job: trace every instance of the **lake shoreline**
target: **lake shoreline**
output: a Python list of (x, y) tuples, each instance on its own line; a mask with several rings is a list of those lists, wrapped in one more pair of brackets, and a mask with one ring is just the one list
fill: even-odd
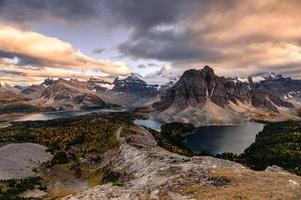
[(250, 145), (255, 142), (256, 136), (259, 132), (263, 130), (264, 124), (255, 122), (245, 122), (244, 124), (227, 126), (229, 125), (217, 126), (209, 126), (197, 127), (191, 132), (184, 135), (183, 143), (188, 147), (195, 151), (200, 152), (204, 151), (215, 155), (227, 152), (234, 153), (241, 153)]

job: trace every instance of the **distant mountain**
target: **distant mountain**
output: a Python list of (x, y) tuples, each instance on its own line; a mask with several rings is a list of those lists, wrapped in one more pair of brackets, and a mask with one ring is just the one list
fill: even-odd
[(278, 80), (281, 79), (291, 79), (289, 78), (285, 78), (280, 74), (275, 73), (271, 72), (266, 72), (268, 73), (260, 73), (254, 74), (244, 78), (241, 78), (237, 77), (233, 79), (236, 82), (242, 82), (252, 84), (260, 83), (264, 81)]
[(239, 82), (248, 83), (251, 88), (263, 91), (268, 92), (282, 99), (283, 100), (290, 102), (294, 104), (298, 107), (301, 107), (301, 80), (293, 80), (292, 78), (288, 77), (284, 77), (280, 74), (273, 73), (269, 72), (270, 73), (263, 73), (252, 75), (247, 78), (236, 78), (232, 80), (235, 82)]
[(192, 119), (198, 123), (231, 123), (240, 121), (248, 118), (268, 120), (276, 120), (282, 118), (292, 118), (291, 113), (297, 108), (301, 107), (301, 80), (294, 80), (275, 73), (264, 73), (252, 75), (246, 78), (226, 78), (217, 76), (211, 68), (207, 66), (200, 70), (186, 70), (181, 77), (170, 72), (164, 67), (160, 70), (144, 77), (138, 74), (133, 73), (125, 77), (116, 77), (115, 80), (107, 78), (91, 78), (86, 81), (80, 81), (75, 79), (67, 80), (60, 78), (56, 80), (47, 78), (40, 85), (22, 86), (13, 86), (3, 83), (0, 86), (0, 102), (2, 102), (2, 106), (12, 103), (18, 103), (32, 105), (39, 109), (72, 110), (76, 110), (94, 108), (106, 108), (114, 105), (118, 105), (126, 107), (143, 107), (153, 105), (153, 116), (164, 121), (189, 121)]
[(2, 106), (9, 103), (16, 102), (20, 101), (25, 100), (25, 97), (18, 93), (21, 91), (9, 85), (4, 83), (0, 83), (0, 106)]
[(39, 110), (40, 109), (35, 107), (35, 106), (28, 102), (30, 100), (21, 94), (21, 90), (19, 88), (8, 85), (10, 84), (1, 83), (0, 88), (0, 114), (17, 113), (21, 112), (23, 113), (30, 112), (34, 112)]
[(11, 92), (16, 93), (16, 94), (20, 92), (21, 90), (17, 87), (12, 86), (4, 82), (0, 82), (0, 92)]
[(97, 92), (103, 92), (101, 91), (111, 90), (114, 86), (115, 85), (111, 82), (110, 81), (98, 78), (90, 78), (87, 82), (88, 84), (88, 88), (91, 90), (93, 90)]
[(150, 85), (145, 82), (141, 76), (135, 73), (133, 73), (129, 76), (121, 79), (117, 78), (114, 81), (114, 86), (112, 90), (116, 92), (120, 92), (129, 93), (141, 96), (154, 96), (158, 94), (157, 87), (154, 85)]
[(41, 94), (41, 96), (33, 101), (36, 105), (43, 106), (53, 107), (57, 110), (75, 110), (91, 108), (95, 107), (100, 108), (106, 108), (110, 106), (105, 103), (102, 99), (92, 92), (89, 87), (90, 86), (88, 82), (82, 82), (75, 79), (67, 80), (61, 79), (57, 79), (59, 80), (52, 81), (45, 85), (48, 87), (44, 87), (43, 91)]
[(112, 89), (108, 89), (105, 91), (97, 93), (106, 101), (110, 102), (124, 106), (129, 107), (139, 107), (149, 105), (159, 100), (159, 95), (165, 91), (169, 88), (174, 85), (174, 84), (180, 77), (168, 72), (164, 67), (157, 72), (148, 75), (144, 77), (136, 73), (133, 73), (126, 77), (118, 77), (113, 81), (112, 85), (113, 85)]
[(288, 101), (295, 99), (301, 98), (301, 80), (294, 80), (290, 78), (285, 78), (280, 75), (276, 77), (278, 78), (268, 79), (264, 80), (259, 83), (256, 83), (252, 84), (252, 87), (261, 90), (272, 93), (276, 96), (285, 100)]
[[(288, 110), (294, 108), (293, 104), (283, 100), (269, 91), (260, 89), (260, 87), (250, 85), (250, 82), (236, 81), (215, 75), (214, 70), (206, 65), (202, 70), (189, 70), (185, 71), (177, 83), (164, 94), (159, 102), (154, 104), (153, 107), (155, 109), (154, 116), (155, 117), (168, 122), (172, 121), (193, 122), (198, 125), (203, 124), (236, 123), (243, 119), (250, 118), (266, 120), (277, 119), (285, 117), (295, 117), (288, 114)], [(282, 111), (286, 110), (285, 115)]]
[(42, 83), (41, 85), (32, 85), (27, 87), (20, 92), (21, 95), (25, 96), (30, 99), (36, 99), (40, 97), (44, 91), (45, 89), (45, 85), (44, 87)]
[(148, 85), (152, 85), (156, 87), (159, 90), (167, 89), (172, 86), (179, 80), (180, 76), (180, 75), (173, 74), (172, 72), (168, 72), (164, 65), (159, 71), (155, 72), (145, 76), (146, 77), (142, 78)]

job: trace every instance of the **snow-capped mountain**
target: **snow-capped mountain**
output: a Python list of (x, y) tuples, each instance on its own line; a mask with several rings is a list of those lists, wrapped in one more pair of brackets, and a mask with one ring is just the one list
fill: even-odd
[(290, 77), (285, 77), (280, 74), (275, 73), (271, 72), (266, 72), (268, 73), (258, 73), (244, 78), (240, 78), (236, 77), (237, 78), (229, 79), (231, 80), (237, 84), (238, 83), (246, 84), (249, 88), (257, 89), (263, 91), (271, 93), (281, 99), (285, 101), (287, 101), (293, 104), (297, 107), (301, 107), (301, 80), (295, 80)]
[(233, 79), (235, 82), (250, 83), (259, 83), (265, 81), (275, 80), (284, 79), (291, 79), (289, 78), (285, 78), (280, 74), (275, 73), (271, 72), (268, 72), (264, 73), (259, 73), (251, 75), (247, 77), (241, 78), (243, 77), (237, 77)]
[(181, 75), (172, 74), (174, 73), (170, 72), (164, 66), (158, 71), (147, 75), (143, 78), (142, 79), (149, 85), (154, 85), (158, 88), (156, 89), (164, 89), (168, 88), (172, 86), (179, 80), (180, 76)]
[(158, 94), (159, 93), (163, 90), (167, 89), (174, 85), (179, 79), (180, 76), (167, 71), (167, 69), (163, 66), (159, 71), (149, 74), (144, 77), (136, 73), (131, 73), (128, 77), (122, 78), (116, 78), (114, 82), (113, 81), (114, 86), (112, 90), (115, 91), (120, 92), (135, 93), (138, 95), (145, 96), (153, 96)]
[(143, 77), (138, 74), (134, 73), (131, 74), (131, 75), (127, 77), (122, 79), (116, 78), (114, 81), (114, 86), (112, 90), (116, 92), (130, 93), (133, 94), (140, 96), (153, 96), (157, 95), (157, 90), (156, 86), (147, 84), (143, 79)]

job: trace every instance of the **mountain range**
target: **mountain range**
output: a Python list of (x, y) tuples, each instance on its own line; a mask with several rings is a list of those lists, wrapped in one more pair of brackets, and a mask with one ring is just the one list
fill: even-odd
[(184, 72), (181, 76), (169, 72), (164, 67), (159, 71), (143, 77), (138, 74), (133, 73), (126, 77), (117, 77), (113, 80), (109, 80), (98, 78), (92, 78), (86, 81), (81, 81), (74, 79), (67, 80), (60, 78), (56, 80), (47, 78), (41, 84), (28, 86), (12, 86), (2, 83), (0, 86), (0, 113), (25, 112), (45, 111), (54, 110), (75, 110), (101, 108), (109, 108), (119, 106), (130, 108), (137, 107), (147, 107), (147, 115), (156, 119), (167, 122), (172, 122), (176, 121), (185, 122), (191, 122), (197, 125), (212, 124), (227, 124), (238, 123), (244, 120), (252, 119), (274, 121), (298, 118), (296, 111), (301, 105), (301, 80), (294, 80), (290, 78), (286, 78), (279, 74), (271, 73), (265, 73), (252, 75), (246, 78), (227, 78), (217, 76), (212, 68), (206, 66), (200, 70), (191, 69)]

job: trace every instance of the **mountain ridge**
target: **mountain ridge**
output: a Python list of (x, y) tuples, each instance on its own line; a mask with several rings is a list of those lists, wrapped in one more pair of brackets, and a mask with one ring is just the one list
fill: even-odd
[[(191, 69), (184, 72), (180, 77), (170, 72), (164, 67), (159, 71), (143, 77), (138, 74), (133, 73), (126, 77), (118, 77), (113, 81), (100, 78), (91, 78), (86, 81), (80, 81), (76, 79), (67, 80), (62, 78), (56, 80), (48, 78), (44, 80), (41, 84), (24, 87), (20, 86), (16, 87), (5, 87), (10, 89), (10, 93), (4, 93), (4, 87), (0, 87), (0, 93), (2, 93), (2, 103), (4, 98), (4, 94), (17, 97), (14, 102), (29, 104), (38, 108), (51, 107), (55, 110), (77, 110), (91, 108), (95, 107), (100, 108), (106, 108), (112, 105), (118, 105), (129, 108), (143, 107), (148, 106), (153, 111), (149, 116), (164, 121), (170, 122), (174, 121), (187, 122), (191, 120), (197, 124), (202, 121), (206, 124), (225, 124), (239, 123), (244, 120), (254, 119), (265, 120), (272, 120), (295, 119), (294, 107), (301, 107), (301, 80), (294, 80), (275, 73), (257, 74), (249, 76), (248, 80), (237, 78), (228, 78), (217, 76), (212, 68), (206, 66), (201, 70)], [(11, 103), (6, 101), (6, 105)], [(253, 79), (249, 77), (257, 77)]]
[[(243, 119), (254, 118), (254, 116), (250, 116), (249, 113), (253, 113), (259, 115), (265, 114), (270, 115), (270, 114), (279, 116), (285, 108), (287, 111), (295, 107), (292, 103), (285, 101), (269, 92), (266, 90), (262, 90), (243, 82), (235, 82), (231, 79), (215, 75), (214, 70), (208, 66), (206, 66), (201, 70), (197, 70), (193, 69), (185, 71), (178, 82), (170, 88), (167, 91), (161, 98), (161, 100), (153, 105), (154, 112), (153, 112), (152, 116), (163, 121), (170, 122), (176, 121), (183, 122), (194, 121), (195, 125), (199, 125), (203, 122), (211, 124), (228, 123), (235, 123)], [(221, 118), (218, 113), (222, 113), (225, 119), (224, 122)], [(244, 110), (240, 111), (237, 109), (243, 109), (244, 105)], [(255, 119), (262, 119), (259, 117), (255, 117)], [(268, 119), (264, 117), (263, 119)]]

